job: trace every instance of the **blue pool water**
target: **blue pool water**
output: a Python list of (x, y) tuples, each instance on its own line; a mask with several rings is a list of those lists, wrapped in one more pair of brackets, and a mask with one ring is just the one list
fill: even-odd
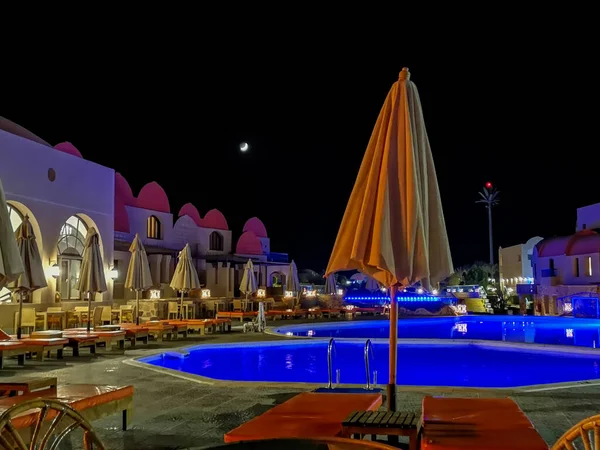
[[(487, 340), (560, 345), (570, 345), (586, 347), (600, 347), (599, 342), (600, 319), (594, 319), (530, 316), (464, 316), (460, 317), (420, 318), (403, 319), (398, 322), (398, 338)], [(389, 321), (385, 320), (352, 322), (293, 325), (279, 327), (275, 331), (284, 335), (303, 336), (318, 338), (389, 338)]]
[[(592, 352), (584, 353), (575, 353), (568, 351), (476, 344), (464, 342), (443, 344), (420, 343), (400, 344), (398, 348), (398, 385), (475, 387), (513, 387), (540, 384), (586, 380), (600, 378), (600, 356)], [(243, 381), (327, 383), (327, 340), (294, 340), (294, 341), (244, 344), (204, 345), (188, 349), (189, 356), (184, 358), (164, 357), (160, 355), (144, 358), (140, 361), (158, 366), (220, 380)], [(348, 339), (337, 341), (333, 360), (334, 370), (339, 369), (341, 384), (364, 384), (366, 379), (364, 360), (364, 341)], [(388, 367), (388, 344), (384, 341), (373, 341), (373, 354), (370, 361), (372, 370), (377, 372), (377, 382), (384, 385), (387, 381)]]

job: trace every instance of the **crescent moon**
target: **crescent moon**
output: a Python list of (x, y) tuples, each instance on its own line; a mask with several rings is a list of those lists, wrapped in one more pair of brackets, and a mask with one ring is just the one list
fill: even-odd
[(247, 143), (242, 143), (240, 146), (240, 150), (243, 152), (248, 150), (249, 147)]

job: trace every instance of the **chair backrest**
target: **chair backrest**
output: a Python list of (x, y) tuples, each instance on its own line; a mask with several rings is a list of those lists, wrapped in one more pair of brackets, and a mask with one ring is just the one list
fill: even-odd
[(242, 308), (242, 301), (240, 300), (233, 300), (233, 309), (236, 310), (241, 310)]
[(112, 311), (111, 307), (105, 307), (107, 306), (103, 307), (101, 319), (102, 322), (107, 321), (112, 321)]
[(93, 321), (92, 323), (94, 326), (103, 324), (102, 323), (102, 319), (104, 307), (103, 306), (99, 306), (94, 308), (93, 315)]
[(23, 312), (22, 325), (24, 327), (35, 327), (36, 316), (36, 312), (35, 308), (23, 308)]
[(172, 313), (173, 312), (177, 313), (178, 311), (178, 303), (175, 301), (168, 301), (168, 313)]
[(76, 306), (74, 309), (74, 311), (79, 312), (87, 312), (88, 310), (88, 306)]
[(62, 312), (62, 307), (48, 307), (47, 310), (47, 312)]

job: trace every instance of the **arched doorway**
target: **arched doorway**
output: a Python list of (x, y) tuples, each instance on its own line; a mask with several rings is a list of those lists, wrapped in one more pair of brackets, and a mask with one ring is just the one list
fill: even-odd
[(58, 255), (58, 262), (60, 269), (60, 274), (58, 279), (57, 288), (62, 300), (81, 300), (81, 293), (76, 288), (79, 277), (80, 269), (88, 228), (85, 222), (79, 216), (70, 216), (61, 228), (59, 238), (57, 243)]

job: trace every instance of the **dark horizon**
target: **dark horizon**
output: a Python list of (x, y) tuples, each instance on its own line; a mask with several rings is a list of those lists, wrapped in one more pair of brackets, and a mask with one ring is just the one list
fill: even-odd
[[(459, 63), (460, 71), (436, 60), (426, 63), (401, 55), (376, 66), (370, 65), (368, 55), (346, 53), (327, 60), (324, 54), (300, 56), (305, 60), (245, 59), (234, 64), (210, 64), (201, 76), (182, 67), (148, 73), (145, 68), (131, 63), (116, 77), (108, 77), (90, 87), (75, 83), (76, 74), (51, 72), (45, 81), (31, 86), (15, 79), (15, 88), (4, 98), (1, 114), (53, 144), (68, 140), (80, 150), (84, 158), (115, 169), (129, 181), (135, 196), (146, 182), (157, 181), (166, 191), (175, 217), (183, 203), (192, 202), (203, 216), (212, 207), (223, 212), (237, 241), (245, 220), (256, 215), (265, 223), (274, 252), (287, 252), (300, 268), (324, 270), (371, 132), (388, 91), (403, 66), (410, 67), (411, 79), (418, 87), (437, 172), (451, 248), (455, 267), (488, 258), (487, 215), (484, 206), (475, 202), (484, 183), (490, 180), (500, 192), (500, 205), (494, 209), (494, 250), (497, 261), (497, 247), (523, 243), (535, 235), (546, 237), (575, 232), (575, 208), (600, 202), (596, 168), (585, 160), (591, 146), (592, 116), (586, 114), (597, 89), (591, 72), (581, 65), (573, 76), (578, 82), (562, 85), (548, 70), (554, 59), (526, 62), (516, 71), (499, 70), (497, 61), (475, 60)], [(237, 146), (246, 140), (252, 148), (243, 154)], [(311, 58), (319, 61), (318, 71), (309, 64)], [(244, 76), (235, 68), (246, 63)]]

